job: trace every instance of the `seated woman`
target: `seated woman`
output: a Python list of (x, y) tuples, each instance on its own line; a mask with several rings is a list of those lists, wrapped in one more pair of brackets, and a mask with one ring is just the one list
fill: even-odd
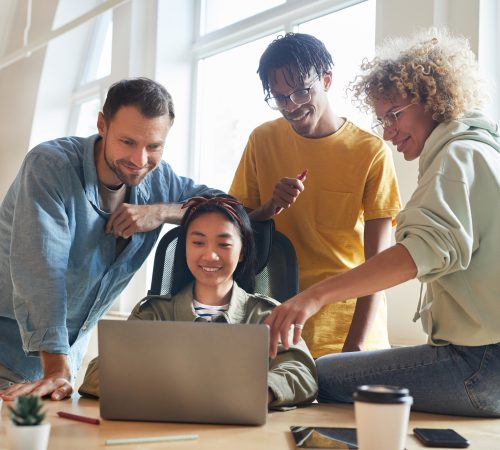
[(485, 97), (474, 56), (466, 40), (438, 30), (432, 30), (414, 38), (391, 40), (381, 49), (378, 57), (364, 65), (365, 72), (353, 85), (355, 95), (374, 110), (378, 119), (375, 125), (408, 161), (419, 159), (417, 188), (401, 213), (397, 216), (396, 245), (375, 256), (356, 268), (312, 286), (274, 310), (267, 322), (271, 327), (271, 357), (279, 336), (287, 346), (289, 326), (296, 323), (295, 340), (300, 336), (300, 326), (324, 305), (382, 290), (416, 277), (427, 286), (423, 302), (419, 304), (415, 319), (421, 318), (423, 327), (428, 336), (428, 345), (367, 352), (327, 355), (317, 360), (320, 402), (351, 402), (356, 386), (364, 384), (388, 384), (408, 387), (414, 399), (413, 409), (427, 412), (473, 416), (500, 417), (500, 232), (500, 135), (498, 126), (479, 111)]
[[(187, 210), (183, 218), (177, 243), (172, 291), (172, 296), (157, 296), (143, 299), (133, 310), (129, 320), (199, 321), (258, 324), (263, 323), (278, 302), (265, 296), (248, 294), (253, 291), (255, 283), (255, 249), (252, 230), (247, 213), (239, 202), (227, 196), (217, 196), (212, 198), (194, 197), (183, 205)], [(307, 404), (314, 400), (317, 392), (316, 371), (314, 362), (304, 342), (300, 341), (289, 349), (279, 348), (277, 358), (270, 360), (268, 379), (268, 406), (272, 408)], [(99, 372), (98, 357), (89, 364), (82, 386), (78, 389), (81, 394), (99, 396)]]

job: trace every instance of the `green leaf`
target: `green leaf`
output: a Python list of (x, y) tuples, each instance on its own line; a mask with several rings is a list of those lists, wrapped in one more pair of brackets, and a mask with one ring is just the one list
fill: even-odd
[(8, 408), (10, 412), (10, 416), (13, 423), (19, 426), (31, 426), (40, 424), (45, 417), (46, 413), (42, 411), (43, 403), (40, 397), (32, 395), (33, 396), (20, 396), (15, 399), (15, 409), (8, 405)]

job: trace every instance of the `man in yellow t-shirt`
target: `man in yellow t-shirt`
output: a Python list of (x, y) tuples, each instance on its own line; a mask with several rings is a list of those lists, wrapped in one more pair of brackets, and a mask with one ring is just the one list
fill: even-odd
[[(327, 96), (332, 80), (332, 58), (322, 42), (309, 34), (289, 33), (272, 42), (261, 57), (258, 71), (269, 106), (280, 111), (283, 117), (257, 127), (250, 136), (229, 192), (252, 210), (252, 220), (265, 220), (273, 217), (279, 230), (291, 240), (296, 250), (299, 266), (299, 286), (302, 290), (332, 275), (351, 269), (390, 245), (392, 223), (401, 206), (391, 153), (382, 140), (334, 113)], [(383, 293), (326, 306), (306, 322), (302, 335), (315, 358), (332, 352), (368, 350), (388, 347), (386, 305)], [(297, 178), (306, 168), (308, 173), (303, 181)]]

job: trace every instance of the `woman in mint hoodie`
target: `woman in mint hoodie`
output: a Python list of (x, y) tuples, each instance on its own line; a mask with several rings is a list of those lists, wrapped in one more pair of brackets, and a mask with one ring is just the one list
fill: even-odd
[(500, 417), (500, 139), (498, 126), (480, 112), (485, 97), (474, 56), (466, 40), (438, 30), (429, 30), (411, 38), (388, 40), (374, 60), (363, 64), (363, 73), (351, 86), (356, 98), (376, 113), (377, 120), (375, 125), (408, 161), (419, 159), (418, 186), (404, 209), (397, 217), (396, 244), (354, 269), (316, 284), (275, 309), (266, 321), (271, 327), (271, 355), (275, 353), (278, 337), (288, 346), (287, 330), (294, 325), (294, 342), (299, 338), (302, 324), (324, 305), (380, 291), (417, 277), (426, 287), (425, 295), (421, 295), (414, 321), (420, 318), (428, 339), (427, 345), (376, 351), (327, 355), (317, 360), (320, 402), (351, 402), (353, 392), (359, 384), (387, 384), (408, 387), (414, 398), (413, 410), (471, 416)]

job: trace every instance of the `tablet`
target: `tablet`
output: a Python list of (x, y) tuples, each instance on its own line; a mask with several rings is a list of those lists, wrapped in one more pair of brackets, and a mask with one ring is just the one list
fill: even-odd
[(357, 449), (356, 428), (323, 427), (313, 427), (291, 426), (291, 430), (297, 448), (322, 449)]

